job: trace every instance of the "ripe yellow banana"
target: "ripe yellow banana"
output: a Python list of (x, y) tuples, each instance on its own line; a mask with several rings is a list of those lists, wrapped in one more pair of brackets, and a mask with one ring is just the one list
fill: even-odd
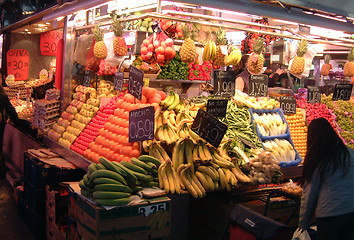
[(164, 163), (160, 165), (158, 169), (158, 175), (159, 187), (160, 189), (164, 189), (164, 182), (162, 172), (162, 168), (164, 167), (165, 163)]
[(185, 139), (184, 142), (185, 142), (184, 155), (186, 159), (186, 162), (191, 165), (191, 169), (194, 173), (194, 168), (193, 155), (194, 147), (195, 149), (193, 141), (190, 139)]
[(218, 178), (212, 170), (206, 166), (200, 166), (196, 169), (199, 171), (205, 173), (214, 181), (218, 181)]
[(220, 187), (222, 190), (226, 189), (227, 182), (226, 177), (223, 170), (220, 168), (219, 167), (218, 171), (220, 178), (219, 183), (220, 181)]
[(159, 165), (162, 166), (161, 173), (161, 179), (162, 177), (164, 191), (165, 191), (167, 194), (170, 190), (169, 186), (170, 187), (168, 178), (166, 168), (166, 163), (164, 164)]
[(204, 196), (202, 189), (200, 188), (199, 187), (196, 182), (194, 178), (193, 180), (194, 173), (191, 172), (190, 168), (185, 169), (188, 170), (186, 174), (187, 179), (191, 182), (191, 184), (197, 193), (198, 197), (201, 198)]
[(194, 172), (190, 171), (191, 176), (192, 180), (194, 183), (198, 188), (201, 192), (202, 193), (201, 197), (204, 197), (206, 194), (206, 192), (204, 188), (198, 179)]
[(207, 181), (210, 189), (210, 191), (214, 191), (215, 189), (215, 185), (213, 181), (210, 177), (210, 176), (205, 173), (201, 172), (200, 171), (201, 175), (202, 173), (203, 175)]
[(165, 170), (168, 181), (169, 188), (169, 192), (173, 194), (174, 194), (176, 190), (175, 188), (175, 184), (172, 170), (171, 163), (170, 161), (166, 163)]
[(209, 183), (205, 177), (201, 172), (197, 171), (196, 170), (195, 174), (205, 190), (207, 191), (211, 191), (211, 185), (210, 187)]
[(174, 181), (175, 185), (176, 193), (180, 194), (181, 192), (181, 184), (178, 174), (177, 176), (177, 172), (175, 168), (171, 167), (172, 173), (172, 174)]
[(187, 168), (183, 168), (185, 169), (181, 170), (180, 174), (180, 178), (183, 184), (187, 190), (194, 198), (198, 198), (198, 194), (196, 190), (189, 179), (187, 177), (188, 170)]
[(171, 160), (165, 149), (158, 143), (155, 143), (155, 146), (157, 150), (160, 154), (164, 160), (163, 162), (166, 162), (171, 161)]
[(172, 154), (172, 164), (173, 168), (178, 169), (178, 168), (182, 163), (183, 165), (183, 158), (184, 148), (183, 139), (179, 139), (173, 149)]
[(231, 170), (236, 177), (238, 181), (244, 183), (248, 183), (250, 182), (250, 178), (242, 172), (238, 166), (236, 164), (235, 167), (231, 169)]

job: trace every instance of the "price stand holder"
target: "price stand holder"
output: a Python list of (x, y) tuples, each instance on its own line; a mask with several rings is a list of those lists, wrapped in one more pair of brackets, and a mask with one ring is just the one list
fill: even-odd
[(217, 96), (223, 96), (227, 97), (234, 96), (235, 94), (235, 85), (236, 73), (237, 72), (233, 71), (214, 70), (213, 73), (213, 80), (214, 94)]
[(321, 101), (321, 94), (319, 88), (314, 86), (307, 86), (307, 102), (310, 103), (320, 103)]
[(260, 97), (267, 97), (268, 95), (268, 76), (264, 74), (251, 74), (249, 78), (249, 96)]
[(138, 99), (141, 100), (142, 96), (142, 88), (144, 84), (143, 77), (144, 79), (144, 74), (142, 70), (138, 69), (135, 67), (131, 65), (129, 71), (129, 75), (128, 92)]
[(135, 142), (147, 140), (150, 140), (154, 138), (154, 122), (155, 110), (153, 106), (149, 106), (149, 107), (142, 108), (130, 111), (129, 114), (129, 142)]
[(228, 100), (224, 99), (209, 99), (207, 102), (207, 107), (206, 109), (207, 113), (208, 113), (215, 117), (219, 117), (222, 118), (226, 116), (226, 112), (227, 108)]
[(114, 90), (118, 91), (122, 91), (123, 87), (124, 79), (124, 74), (123, 72), (119, 72), (117, 71), (114, 78), (113, 83), (114, 81)]
[(288, 115), (289, 114), (296, 114), (296, 101), (293, 96), (281, 96), (279, 100), (280, 104), (280, 108), (283, 110), (284, 114)]
[(92, 76), (92, 74), (93, 72), (89, 70), (84, 70), (83, 75), (83, 86), (90, 87)]
[(219, 146), (221, 141), (227, 130), (227, 126), (211, 115), (205, 111), (199, 108), (196, 118), (195, 118), (191, 127), (191, 130), (197, 133), (200, 137), (204, 139), (216, 148)]
[(349, 84), (349, 83), (347, 84), (336, 84), (335, 87), (333, 94), (332, 100), (334, 101), (341, 100), (346, 101), (350, 100), (351, 94), (352, 94), (353, 84)]

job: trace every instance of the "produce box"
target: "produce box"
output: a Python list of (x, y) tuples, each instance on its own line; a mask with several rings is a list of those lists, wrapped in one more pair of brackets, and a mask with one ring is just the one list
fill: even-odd
[(128, 239), (137, 240), (160, 238), (169, 236), (171, 223), (170, 217), (171, 213), (170, 210), (171, 204), (169, 198), (165, 197), (150, 199), (139, 204), (108, 208), (103, 208), (98, 206), (93, 202), (78, 194), (77, 201), (77, 230), (82, 239), (89, 240), (97, 240)]
[(46, 186), (46, 201), (47, 219), (47, 224), (49, 223), (48, 222), (52, 222), (59, 228), (63, 226), (67, 225), (68, 213), (68, 197), (69, 193), (68, 192), (68, 188), (63, 186)]

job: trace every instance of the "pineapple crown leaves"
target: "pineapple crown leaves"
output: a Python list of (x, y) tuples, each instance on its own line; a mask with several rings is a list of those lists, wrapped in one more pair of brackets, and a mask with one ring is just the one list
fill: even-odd
[(187, 24), (185, 24), (182, 29), (182, 32), (185, 39), (190, 38), (191, 34), (191, 30), (189, 25)]
[(226, 31), (221, 28), (218, 29), (218, 30), (213, 33), (216, 35), (216, 39), (215, 43), (218, 45), (226, 45), (228, 41), (226, 37)]
[(299, 43), (297, 50), (297, 56), (302, 57), (303, 57), (306, 52), (307, 52), (308, 46), (308, 42), (306, 40), (302, 39), (301, 40)]
[(328, 54), (326, 54), (324, 58), (326, 64), (330, 64), (329, 63), (331, 59), (330, 55)]
[(261, 54), (264, 48), (264, 39), (260, 37), (258, 38), (254, 41), (253, 50), (255, 53), (260, 54)]
[(115, 36), (119, 37), (117, 36), (122, 36), (123, 32), (121, 21), (118, 19), (117, 15), (116, 15), (112, 17), (112, 23), (113, 31), (115, 35)]
[(98, 24), (97, 26), (96, 24), (93, 29), (93, 34), (96, 42), (101, 41), (103, 41), (103, 34), (99, 28)]
[(353, 46), (350, 51), (348, 55), (348, 59), (349, 61), (353, 61), (354, 59), (354, 46)]

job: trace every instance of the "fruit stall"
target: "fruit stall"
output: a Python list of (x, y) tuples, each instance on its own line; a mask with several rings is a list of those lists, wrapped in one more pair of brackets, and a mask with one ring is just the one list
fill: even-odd
[[(164, 1), (124, 4), (119, 1), (76, 2), (71, 5), (64, 3), (54, 7), (33, 24), (10, 25), (4, 28), (7, 58), (2, 61), (6, 64), (6, 92), (21, 119), (31, 122), (32, 137), (27, 135), (8, 123), (5, 129), (3, 153), (8, 169), (7, 179), (24, 191), (17, 191), (19, 212), (39, 240), (45, 235), (49, 239), (76, 239), (80, 236), (86, 239), (174, 239), (186, 239), (188, 235), (198, 239), (222, 239), (231, 228), (228, 221), (233, 210), (239, 204), (277, 221), (282, 226), (295, 226), (302, 189), (296, 183), (301, 175), (301, 167), (306, 154), (308, 125), (314, 118), (326, 118), (347, 146), (354, 149), (352, 80), (354, 53), (353, 29), (341, 22), (324, 36), (314, 27), (298, 25), (286, 17), (282, 20), (274, 16), (263, 17), (258, 11), (241, 13), (232, 7), (227, 10), (214, 8), (213, 1), (207, 1), (205, 6)], [(250, 74), (248, 90), (238, 90), (236, 77), (246, 68)], [(283, 72), (274, 86), (269, 85), (274, 73), (279, 67)], [(64, 201), (66, 205), (65, 216), (57, 209)], [(303, 17), (304, 24), (312, 25), (314, 19)], [(40, 205), (46, 205), (46, 211), (40, 211)], [(219, 224), (214, 224), (214, 219), (221, 219)]]

